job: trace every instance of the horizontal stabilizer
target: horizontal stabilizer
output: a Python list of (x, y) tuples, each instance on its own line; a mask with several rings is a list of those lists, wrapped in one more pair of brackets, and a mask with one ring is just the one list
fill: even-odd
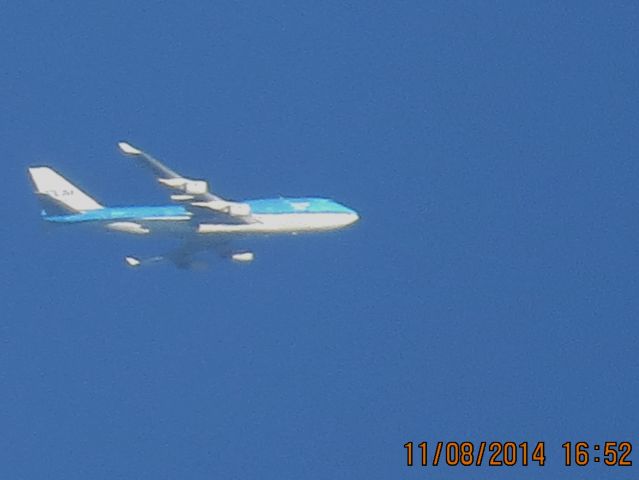
[(136, 258), (131, 256), (127, 256), (126, 258), (125, 256), (125, 260), (128, 265), (132, 267), (137, 267), (141, 265), (141, 261), (140, 260)]

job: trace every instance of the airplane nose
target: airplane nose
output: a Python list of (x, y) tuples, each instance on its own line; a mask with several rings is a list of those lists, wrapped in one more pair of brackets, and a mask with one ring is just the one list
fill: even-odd
[(360, 217), (359, 218), (359, 214), (356, 211), (352, 210), (351, 209), (350, 216), (350, 220), (349, 224), (352, 224), (358, 221)]

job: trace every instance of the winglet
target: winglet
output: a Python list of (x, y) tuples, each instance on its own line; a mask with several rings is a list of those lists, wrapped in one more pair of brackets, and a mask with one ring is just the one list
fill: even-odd
[(125, 154), (132, 155), (141, 155), (143, 152), (126, 142), (118, 142), (118, 146), (121, 151)]

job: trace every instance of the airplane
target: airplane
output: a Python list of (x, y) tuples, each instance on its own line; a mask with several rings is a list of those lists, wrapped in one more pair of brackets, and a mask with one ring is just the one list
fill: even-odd
[(47, 224), (68, 225), (98, 225), (108, 230), (141, 236), (165, 235), (182, 241), (179, 247), (162, 255), (142, 259), (134, 256), (125, 256), (126, 265), (136, 267), (170, 261), (180, 268), (194, 268), (200, 264), (194, 257), (201, 252), (211, 251), (236, 262), (252, 262), (256, 255), (251, 251), (234, 249), (234, 243), (255, 236), (322, 232), (344, 228), (358, 221), (360, 217), (356, 211), (330, 199), (313, 197), (291, 198), (280, 197), (239, 201), (228, 200), (210, 192), (207, 181), (188, 178), (171, 169), (149, 154), (122, 140), (118, 145), (120, 151), (151, 171), (158, 183), (170, 190), (171, 205), (149, 206), (105, 207), (49, 166), (35, 166), (28, 169), (38, 197), (43, 207), (41, 217)]

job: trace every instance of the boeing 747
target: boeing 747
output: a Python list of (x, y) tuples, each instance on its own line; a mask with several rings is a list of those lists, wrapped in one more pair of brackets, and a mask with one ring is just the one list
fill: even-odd
[(349, 226), (359, 219), (357, 212), (333, 200), (315, 197), (287, 198), (282, 197), (239, 201), (227, 200), (211, 192), (207, 181), (188, 178), (174, 171), (150, 155), (126, 142), (117, 144), (122, 153), (135, 159), (150, 170), (160, 184), (170, 190), (171, 205), (155, 206), (105, 207), (48, 166), (30, 167), (29, 171), (36, 193), (43, 204), (42, 218), (47, 223), (69, 225), (96, 225), (114, 231), (140, 236), (162, 234), (179, 238), (182, 243), (180, 247), (166, 254), (143, 259), (131, 255), (124, 258), (129, 266), (136, 267), (169, 260), (181, 268), (190, 268), (196, 264), (194, 257), (198, 253), (210, 250), (223, 257), (239, 262), (251, 262), (255, 258), (252, 251), (235, 249), (234, 244), (249, 236), (329, 231)]

